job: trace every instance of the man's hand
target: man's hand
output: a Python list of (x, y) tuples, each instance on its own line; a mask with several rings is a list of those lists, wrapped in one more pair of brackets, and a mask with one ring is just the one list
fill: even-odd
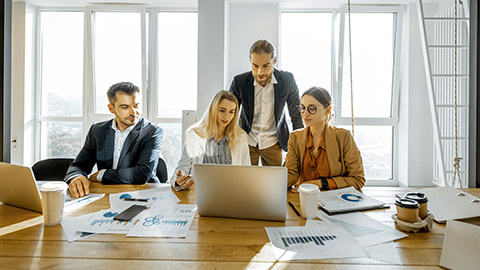
[(95, 172), (94, 174), (90, 175), (91, 176), (87, 179), (91, 182), (101, 182), (97, 179), (97, 175), (98, 175), (100, 171)]
[(186, 175), (182, 175), (181, 171), (179, 169), (176, 175), (177, 175), (176, 183), (180, 186), (187, 189), (191, 187), (194, 183), (194, 179), (190, 176)]
[(70, 195), (75, 198), (82, 197), (89, 194), (89, 190), (90, 182), (85, 176), (78, 176), (74, 178), (70, 181), (69, 187)]

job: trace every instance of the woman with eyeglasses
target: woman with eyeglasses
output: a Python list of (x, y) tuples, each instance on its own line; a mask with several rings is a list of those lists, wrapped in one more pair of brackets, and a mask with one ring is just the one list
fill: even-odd
[(238, 102), (235, 96), (230, 92), (222, 90), (215, 95), (201, 121), (188, 128), (185, 133), (182, 154), (175, 172), (170, 181), (173, 188), (177, 191), (189, 188), (195, 183), (191, 175), (193, 164), (202, 164), (209, 163), (216, 164), (251, 165), (248, 143), (248, 135), (238, 126)]
[(301, 98), (301, 103), (298, 107), (306, 126), (304, 129), (296, 131), (290, 134), (288, 145), (288, 150), (286, 160), (284, 166), (288, 168), (288, 186), (293, 193), (298, 193), (298, 188), (300, 184), (307, 183), (318, 185), (321, 190), (330, 190), (352, 186), (359, 190), (363, 187), (365, 183), (364, 172), (361, 155), (355, 143), (350, 131), (332, 126), (329, 123), (332, 117), (332, 112), (331, 97), (327, 90), (319, 87), (313, 87), (304, 92)]

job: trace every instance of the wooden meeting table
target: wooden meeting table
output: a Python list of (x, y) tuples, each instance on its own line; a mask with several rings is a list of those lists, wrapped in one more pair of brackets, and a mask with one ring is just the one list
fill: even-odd
[[(287, 206), (287, 220), (282, 222), (206, 217), (196, 215), (186, 238), (145, 238), (127, 237), (123, 235), (101, 234), (69, 243), (60, 225), (50, 226), (43, 226), (43, 216), (38, 213), (6, 205), (0, 203), (0, 269), (146, 269), (287, 269), (392, 269), (437, 269), (439, 264), (445, 228), (443, 224), (435, 223), (431, 232), (409, 233), (407, 238), (395, 241), (403, 265), (396, 265), (368, 258), (331, 259), (285, 262), (276, 262), (270, 242), (264, 228), (283, 226), (304, 226), (305, 219), (298, 217), (291, 208)], [(391, 227), (396, 227), (390, 216), (395, 212), (394, 203), (395, 195), (409, 190), (396, 187), (364, 187), (363, 192), (390, 205), (390, 209), (366, 211), (367, 215)], [(104, 185), (93, 183), (90, 191), (94, 193), (106, 193), (105, 197), (66, 216), (77, 216), (109, 208), (108, 194), (134, 190), (153, 188), (157, 184), (135, 185)], [(196, 200), (194, 190), (175, 192), (182, 203), (195, 204)], [(288, 193), (288, 199), (300, 210), (298, 194)], [(469, 193), (480, 198), (480, 189), (465, 189)]]

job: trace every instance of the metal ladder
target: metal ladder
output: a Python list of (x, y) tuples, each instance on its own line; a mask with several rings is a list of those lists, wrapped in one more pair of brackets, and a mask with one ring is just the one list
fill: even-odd
[[(439, 186), (452, 186), (454, 173), (453, 160), (455, 156), (454, 91), (454, 12), (453, 0), (450, 8), (442, 10), (431, 16), (425, 17), (424, 8), (422, 0), (417, 1), (418, 15), (427, 83), (434, 134), (434, 176), (433, 183)], [(458, 4), (457, 23), (457, 93), (458, 129), (458, 156), (462, 157), (460, 175), (463, 187), (468, 187), (468, 92), (469, 72), (468, 68), (469, 56), (469, 13), (467, 0), (463, 0), (463, 4)]]

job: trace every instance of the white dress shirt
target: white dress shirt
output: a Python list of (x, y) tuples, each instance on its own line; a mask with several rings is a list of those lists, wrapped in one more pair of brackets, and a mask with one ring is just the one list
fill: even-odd
[(254, 80), (254, 113), (251, 130), (249, 134), (249, 145), (254, 146), (258, 146), (260, 150), (268, 148), (276, 144), (278, 141), (276, 134), (274, 111), (274, 101), (275, 97), (274, 88), (274, 84), (278, 83), (273, 73), (272, 78), (268, 84), (263, 87)]
[[(114, 147), (113, 160), (112, 169), (116, 169), (118, 165), (119, 158), (124, 145), (126, 139), (130, 133), (136, 125), (136, 124), (127, 128), (123, 131), (119, 130), (116, 124), (115, 118), (112, 122), (112, 128), (115, 132)], [(107, 169), (103, 169), (101, 170), (100, 170), (97, 176), (97, 180), (102, 183), (102, 178), (106, 170)]]

